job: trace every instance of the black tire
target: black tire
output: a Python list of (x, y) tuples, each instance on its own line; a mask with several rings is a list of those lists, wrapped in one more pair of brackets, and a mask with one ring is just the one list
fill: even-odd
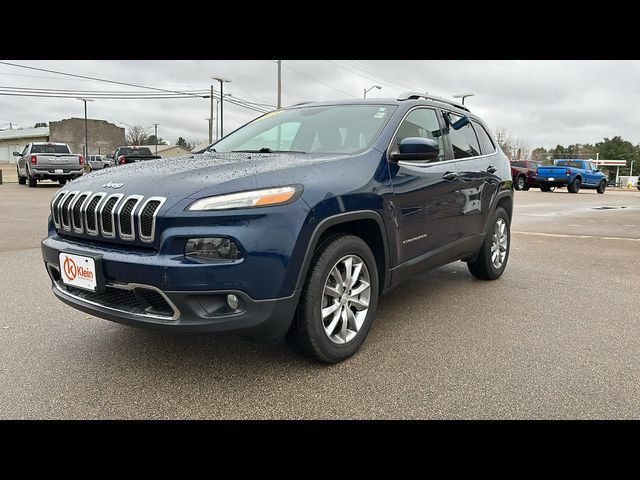
[(37, 187), (37, 180), (36, 178), (31, 176), (29, 171), (27, 168), (27, 181), (28, 187), (33, 188)]
[(526, 184), (525, 185), (523, 189), (523, 191), (527, 191), (531, 188), (530, 185)]
[(18, 181), (19, 184), (22, 185), (26, 184), (26, 177), (21, 176), (19, 172), (18, 167), (16, 167), (16, 169)]
[(601, 181), (597, 188), (597, 193), (600, 194), (604, 194), (606, 189), (606, 181), (602, 180), (604, 181)]
[(551, 191), (550, 187), (549, 185), (545, 183), (541, 183), (540, 186), (540, 190), (543, 192), (547, 192)]
[(526, 180), (524, 176), (518, 176), (515, 183), (515, 189), (520, 191), (525, 189), (526, 185)]
[(581, 181), (580, 178), (576, 177), (567, 187), (569, 192), (572, 193), (578, 193), (580, 189), (581, 185)]
[(59, 179), (58, 182), (60, 186), (64, 186), (67, 182), (67, 180), (65, 179)]
[[(493, 214), (489, 223), (489, 228), (487, 232), (485, 240), (478, 255), (473, 262), (468, 262), (468, 268), (471, 274), (479, 279), (490, 280), (496, 280), (501, 276), (505, 269), (508, 261), (511, 243), (510, 232), (510, 220), (504, 208), (498, 207)], [(506, 253), (503, 261), (499, 268), (494, 266), (492, 260), (492, 254), (491, 250), (493, 242), (493, 234), (495, 226), (499, 219), (503, 220), (506, 226), (507, 243), (506, 248)]]
[[(376, 314), (378, 297), (378, 273), (374, 256), (367, 244), (361, 238), (351, 235), (339, 235), (328, 239), (318, 249), (313, 258), (301, 295), (295, 317), (286, 338), (295, 350), (316, 361), (329, 364), (337, 363), (350, 357), (357, 351), (365, 340)], [(340, 260), (347, 255), (356, 255), (362, 259), (368, 270), (370, 283), (370, 294), (368, 310), (364, 321), (354, 337), (345, 344), (337, 344), (331, 341), (325, 331), (321, 313), (321, 305), (325, 284), (331, 271)]]

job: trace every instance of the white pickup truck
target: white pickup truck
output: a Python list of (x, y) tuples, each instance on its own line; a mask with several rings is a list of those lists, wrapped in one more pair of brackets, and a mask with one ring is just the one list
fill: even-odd
[(33, 143), (27, 144), (22, 152), (13, 152), (13, 155), (19, 157), (17, 164), (17, 173), (19, 184), (26, 184), (30, 187), (36, 187), (38, 180), (50, 179), (58, 182), (63, 185), (69, 180), (79, 177), (83, 174), (84, 160), (82, 155), (72, 154), (67, 144), (61, 143), (45, 142), (47, 143)]

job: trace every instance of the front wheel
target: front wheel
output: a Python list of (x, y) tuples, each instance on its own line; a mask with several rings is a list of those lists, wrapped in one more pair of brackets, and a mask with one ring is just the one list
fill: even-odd
[(16, 169), (18, 181), (19, 184), (22, 185), (26, 184), (26, 177), (24, 177), (20, 175), (18, 167)]
[(600, 194), (604, 194), (606, 189), (606, 181), (602, 180), (604, 181), (601, 181), (597, 188), (597, 193)]
[(488, 280), (494, 280), (499, 278), (505, 270), (509, 256), (510, 244), (510, 220), (504, 208), (498, 207), (491, 218), (489, 231), (478, 255), (474, 261), (468, 263), (468, 268), (471, 274), (477, 278)]
[(330, 238), (321, 246), (314, 256), (301, 296), (295, 318), (286, 338), (292, 346), (311, 359), (324, 363), (333, 364), (352, 356), (364, 342), (376, 314), (378, 297), (378, 274), (375, 259), (369, 247), (361, 238), (351, 235), (339, 235)]

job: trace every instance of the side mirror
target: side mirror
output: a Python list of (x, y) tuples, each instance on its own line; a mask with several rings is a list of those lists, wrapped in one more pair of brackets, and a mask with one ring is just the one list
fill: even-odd
[(13, 152), (13, 156), (20, 157), (21, 155), (21, 153), (19, 152)]
[(398, 152), (394, 153), (390, 156), (390, 160), (394, 162), (405, 160), (432, 160), (438, 158), (439, 152), (439, 145), (435, 140), (418, 137), (408, 137), (401, 141), (398, 146)]

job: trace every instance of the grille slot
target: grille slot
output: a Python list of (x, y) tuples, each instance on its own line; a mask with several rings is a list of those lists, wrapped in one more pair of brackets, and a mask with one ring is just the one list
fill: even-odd
[(71, 215), (71, 226), (74, 232), (79, 233), (83, 233), (83, 226), (82, 209), (86, 200), (92, 192), (84, 192), (79, 194), (75, 200), (71, 205), (70, 209)]
[(122, 197), (121, 193), (111, 196), (107, 199), (102, 208), (100, 214), (102, 235), (111, 238), (115, 237), (114, 222), (114, 209), (116, 205)]
[(64, 230), (70, 230), (69, 219), (70, 215), (69, 214), (69, 207), (71, 202), (78, 192), (70, 192), (65, 198), (60, 208), (61, 224)]
[(85, 227), (87, 232), (91, 235), (98, 235), (97, 214), (96, 209), (101, 200), (104, 198), (105, 194), (101, 193), (97, 193), (89, 200), (87, 205), (85, 209)]
[(63, 191), (56, 196), (53, 200), (52, 205), (51, 203), (52, 216), (54, 224), (57, 228), (61, 228), (60, 221), (60, 214), (59, 209), (60, 203), (65, 196), (66, 196), (68, 192)]
[(120, 238), (127, 240), (135, 240), (135, 233), (134, 214), (135, 208), (142, 199), (142, 197), (137, 195), (133, 195), (126, 198), (118, 211), (118, 230)]
[(164, 198), (151, 197), (153, 198), (148, 199), (139, 212), (139, 220), (140, 236), (143, 241), (153, 241), (155, 234), (155, 221), (157, 213), (165, 200)]

